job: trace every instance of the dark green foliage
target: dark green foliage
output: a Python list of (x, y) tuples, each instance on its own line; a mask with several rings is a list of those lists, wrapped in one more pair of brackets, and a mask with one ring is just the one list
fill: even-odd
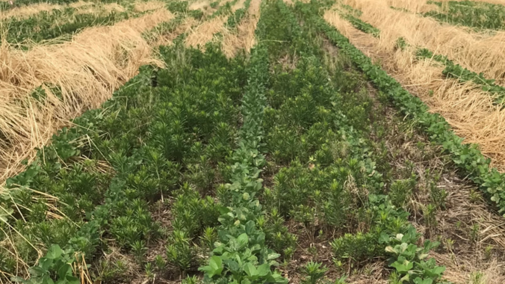
[[(9, 28), (8, 32), (6, 36), (6, 40), (11, 43), (22, 43), (28, 41), (39, 42), (45, 40), (53, 39), (65, 35), (71, 35), (86, 27), (102, 25), (111, 25), (119, 21), (142, 15), (144, 13), (135, 13), (131, 11), (118, 12), (114, 11), (97, 15), (93, 14), (80, 14), (76, 13), (76, 9), (68, 7), (62, 10), (55, 9), (49, 12), (43, 11), (26, 19), (9, 18), (4, 24)], [(60, 22), (63, 18), (63, 23)]]
[(345, 14), (344, 17), (346, 19), (356, 28), (366, 33), (372, 34), (375, 38), (380, 36), (380, 30), (376, 28), (370, 24), (362, 20), (358, 17), (356, 17), (350, 14)]
[(230, 14), (230, 18), (233, 14), (232, 9), (231, 11), (232, 6), (236, 4), (238, 1), (239, 0), (234, 0), (230, 2), (226, 2), (224, 5), (220, 6), (219, 7), (210, 17), (211, 18), (217, 17), (218, 16)]
[(235, 28), (242, 20), (247, 13), (250, 6), (251, 0), (246, 0), (244, 3), (244, 8), (237, 9), (234, 14), (230, 15), (228, 18), (227, 23), (226, 25), (231, 29)]
[(443, 22), (447, 22), (451, 24), (462, 25), (482, 29), (489, 29), (500, 30), (505, 29), (505, 6), (501, 5), (482, 2), (466, 1), (448, 1), (445, 7), (442, 2), (429, 1), (429, 3), (435, 4), (445, 9), (441, 12), (435, 11), (431, 11), (424, 13), (425, 16), (429, 16)]
[(222, 204), (226, 206), (221, 209), (220, 224), (217, 242), (207, 265), (199, 268), (205, 273), (204, 282), (209, 283), (288, 283), (277, 271), (272, 271), (272, 267), (276, 265), (275, 259), (280, 256), (265, 245), (265, 235), (258, 222), (258, 217), (262, 215), (261, 207), (256, 196), (262, 188), (262, 180), (258, 177), (266, 160), (259, 150), (263, 136), (262, 119), (266, 101), (264, 96), (265, 88), (268, 78), (268, 56), (267, 49), (261, 44), (252, 51), (248, 72), (249, 77), (242, 104), (243, 125), (240, 131), (240, 139), (239, 146), (233, 154), (234, 166), (232, 167), (231, 182), (219, 191)]
[(203, 11), (199, 10), (189, 10), (188, 13), (190, 16), (198, 20), (201, 20), (202, 19), (204, 14)]
[(505, 177), (495, 169), (490, 169), (489, 164), (489, 159), (485, 158), (479, 150), (476, 145), (462, 143), (462, 139), (453, 132), (445, 119), (437, 114), (428, 113), (428, 107), (418, 98), (407, 92), (396, 80), (392, 78), (383, 70), (379, 66), (372, 64), (371, 59), (367, 57), (349, 42), (347, 38), (321, 20), (320, 23), (321, 30), (325, 31), (331, 41), (338, 45), (368, 77), (376, 86), (379, 90), (383, 92), (400, 111), (415, 121), (420, 129), (424, 131), (433, 141), (443, 146), (444, 151), (451, 154), (453, 162), (474, 182), (497, 204), (502, 214), (505, 209), (505, 191), (503, 191), (505, 181)]
[[(79, 260), (80, 255), (74, 255), (74, 251), (71, 249), (63, 250), (57, 245), (52, 245), (45, 256), (39, 260), (38, 265), (30, 269), (30, 279), (26, 280), (19, 278), (12, 279), (17, 283), (29, 284), (44, 283), (71, 284), (76, 284), (80, 283), (79, 278), (74, 276), (73, 268), (72, 265)], [(52, 281), (56, 278), (56, 282)]]
[(462, 82), (466, 82), (470, 81), (476, 84), (481, 86), (482, 90), (490, 93), (493, 97), (494, 102), (500, 105), (505, 103), (505, 87), (495, 84), (495, 80), (491, 79), (486, 79), (483, 73), (478, 74), (467, 69), (449, 59), (445, 56), (437, 54), (433, 54), (430, 50), (424, 48), (418, 49), (416, 54), (420, 58), (424, 58), (433, 59), (445, 65), (445, 69), (443, 70), (443, 74), (448, 77), (456, 78)]
[[(228, 170), (226, 165), (236, 144), (242, 89), (246, 82), (245, 64), (243, 56), (228, 61), (217, 46), (208, 45), (206, 53), (178, 45), (161, 49), (167, 65), (178, 64), (161, 71), (148, 67), (142, 68), (139, 74), (118, 91), (101, 109), (89, 111), (74, 121), (78, 127), (63, 130), (53, 137), (52, 144), (40, 151), (37, 159), (22, 173), (8, 180), (4, 198), (0, 199), (1, 208), (34, 208), (30, 211), (21, 212), (27, 223), (20, 221), (21, 216), (9, 210), (6, 220), (15, 224), (19, 232), (27, 235), (31, 243), (54, 244), (83, 253), (89, 261), (104, 244), (99, 240), (102, 234), (126, 251), (131, 251), (141, 263), (146, 245), (160, 236), (160, 225), (152, 219), (151, 208), (162, 196), (177, 195), (174, 207), (174, 227), (179, 228), (180, 235), (171, 237), (166, 251), (172, 262), (185, 270), (196, 262), (196, 254), (180, 253), (193, 248), (193, 242), (208, 228), (215, 226), (220, 215), (214, 200), (209, 195), (215, 193), (215, 185)], [(33, 188), (56, 197), (62, 202), (58, 207), (67, 218), (46, 221), (47, 204), (28, 188)], [(34, 250), (22, 249), (21, 253), (25, 260), (34, 260)], [(16, 269), (11, 263), (1, 261), (2, 270)], [(181, 254), (190, 260), (180, 259)]]
[(168, 10), (169, 10), (173, 13), (183, 13), (188, 11), (188, 7), (189, 3), (186, 1), (170, 1), (167, 5)]
[(328, 268), (319, 263), (315, 263), (311, 261), (305, 266), (304, 270), (304, 274), (305, 273), (307, 277), (303, 280), (302, 281), (303, 284), (315, 284), (319, 282), (324, 275)]

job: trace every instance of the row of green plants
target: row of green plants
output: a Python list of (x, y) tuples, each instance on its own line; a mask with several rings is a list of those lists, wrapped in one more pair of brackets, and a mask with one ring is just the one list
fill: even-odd
[(27, 0), (16, 0), (18, 1), (13, 1), (12, 4), (7, 1), (2, 1), (0, 4), (0, 11), (4, 11), (28, 5), (40, 3), (57, 4), (63, 5), (65, 4), (69, 4), (74, 3), (79, 1), (77, 0)]
[(462, 174), (470, 178), (497, 207), (500, 213), (505, 213), (505, 175), (500, 173), (494, 168), (490, 168), (490, 159), (485, 157), (479, 150), (477, 145), (471, 144), (463, 143), (463, 139), (455, 134), (446, 120), (438, 114), (429, 113), (428, 108), (421, 100), (411, 94), (401, 86), (401, 84), (387, 74), (380, 66), (373, 64), (370, 58), (366, 56), (358, 49), (351, 44), (347, 38), (322, 20), (319, 20), (321, 27), (328, 34), (328, 38), (346, 54), (351, 58), (354, 63), (361, 69), (380, 91), (386, 95), (393, 104), (403, 113), (409, 117), (416, 123), (418, 128), (428, 135), (432, 141), (442, 146), (445, 152), (449, 153), (454, 164), (458, 167)]
[(200, 9), (194, 10), (189, 9), (189, 2), (187, 1), (169, 1), (167, 4), (167, 9), (173, 13), (175, 13), (180, 16), (186, 14), (187, 14), (198, 20), (202, 19), (203, 15), (204, 15), (203, 11), (199, 10)]
[[(124, 264), (94, 258), (101, 251), (107, 251), (111, 244), (105, 239), (113, 239), (113, 245), (133, 255), (138, 264), (143, 265), (146, 275), (150, 277), (171, 267), (183, 276), (194, 272), (211, 249), (216, 236), (214, 228), (220, 215), (214, 200), (216, 184), (230, 175), (230, 167), (225, 165), (235, 146), (236, 125), (240, 122), (238, 104), (246, 76), (243, 55), (228, 61), (217, 46), (208, 46), (205, 55), (197, 50), (185, 50), (180, 36), (173, 47), (161, 47), (160, 51), (167, 65), (166, 69), (158, 70), (144, 66), (139, 74), (114, 94), (113, 98), (104, 104), (101, 109), (89, 111), (75, 121), (75, 127), (63, 130), (53, 137), (51, 145), (41, 150), (35, 162), (23, 173), (9, 180), (0, 206), (4, 212), (6, 231), (15, 232), (13, 247), (7, 247), (0, 263), (0, 270), (16, 276), (16, 258), (7, 256), (14, 251), (28, 264), (38, 263), (30, 271), (30, 280), (15, 279), (22, 282), (58, 280), (60, 284), (74, 279), (78, 270), (58, 275), (61, 266), (74, 265), (79, 258), (94, 262), (93, 278), (103, 280), (121, 278), (125, 268)], [(153, 220), (151, 211), (162, 195), (175, 197), (172, 212), (173, 231), (169, 232), (157, 221)], [(166, 255), (157, 255), (154, 261), (147, 261), (145, 255), (149, 246), (161, 238), (167, 238)], [(169, 32), (180, 23), (183, 16), (175, 19), (162, 31)], [(42, 103), (46, 95), (40, 88), (35, 96)], [(36, 248), (50, 248), (42, 259)], [(53, 197), (53, 205), (36, 193)], [(49, 218), (51, 210), (56, 210), (58, 219)], [(23, 208), (27, 210), (15, 212), (12, 208)], [(2, 238), (7, 241), (10, 237), (6, 233)], [(194, 92), (200, 96), (189, 95)]]
[[(442, 72), (446, 77), (455, 78), (464, 83), (470, 81), (482, 87), (482, 90), (490, 93), (495, 104), (500, 105), (504, 103), (505, 99), (505, 88), (496, 84), (494, 79), (486, 79), (483, 73), (476, 73), (465, 68), (451, 60), (446, 56), (434, 53), (428, 49), (424, 48), (418, 48), (416, 52), (416, 57), (424, 59), (433, 59), (446, 67)], [(354, 24), (352, 19), (345, 17), (355, 27), (366, 33), (371, 34), (376, 37), (380, 34), (380, 30), (370, 25), (371, 29), (366, 27), (370, 24), (365, 23), (366, 26)], [(399, 38), (397, 41), (397, 48), (404, 50), (408, 45), (404, 38)]]
[[(219, 6), (217, 10), (208, 18), (211, 19), (215, 17), (227, 15), (233, 15), (232, 8), (238, 1), (239, 0), (233, 0), (229, 2), (227, 2), (223, 5)], [(215, 3), (220, 3), (218, 2), (212, 2)]]
[(236, 10), (231, 16), (229, 16), (226, 24), (229, 29), (233, 29), (237, 27), (237, 25), (241, 23), (242, 20), (247, 14), (250, 6), (251, 0), (246, 0), (244, 3), (244, 7)]
[[(11, 2), (13, 3), (11, 5), (10, 1), (4, 1), (0, 2), (0, 11), (5, 11), (16, 8), (29, 5), (42, 3), (46, 4), (63, 5), (67, 5), (78, 2), (80, 0), (16, 0)], [(116, 0), (102, 0), (99, 2), (103, 4), (108, 3), (118, 3), (118, 1)], [(92, 3), (97, 3), (95, 2), (89, 1), (90, 5)], [(142, 1), (146, 1), (148, 0), (144, 0)], [(129, 0), (126, 1), (129, 2)]]
[[(380, 72), (379, 75), (374, 75), (377, 81), (396, 88), (401, 95), (394, 97), (392, 91), (380, 90), (389, 95), (393, 101), (402, 111), (411, 116), (430, 137), (444, 147), (446, 151), (452, 154), (452, 158), (456, 165), (478, 185), (485, 195), (497, 206), (500, 213), (505, 213), (505, 191), (502, 189), (505, 184), (505, 175), (500, 173), (494, 168), (490, 168), (490, 159), (483, 156), (476, 144), (463, 144), (463, 139), (459, 137), (452, 131), (450, 126), (444, 118), (437, 114), (431, 114), (427, 113), (427, 106), (419, 99), (413, 95), (412, 102), (408, 101), (405, 94), (412, 95), (405, 91), (397, 81), (390, 77), (380, 67), (367, 62), (363, 58), (360, 64), (356, 64), (372, 74)], [(499, 85), (495, 84), (495, 80), (485, 78), (484, 74), (471, 71), (452, 61), (447, 56), (436, 54), (425, 48), (419, 48), (415, 54), (420, 58), (426, 58), (433, 59), (445, 65), (443, 72), (444, 76), (455, 78), (462, 82), (466, 82), (470, 81), (481, 86), (482, 90), (490, 93), (493, 97), (494, 104), (502, 105), (505, 98), (505, 88)], [(404, 49), (408, 44), (403, 38), (399, 38), (397, 42), (398, 48)], [(369, 78), (375, 78), (369, 75)]]
[[(199, 269), (204, 272), (203, 283), (288, 283), (278, 271), (271, 269), (278, 265), (276, 260), (280, 255), (268, 248), (264, 231), (261, 226), (264, 219), (262, 206), (259, 201), (258, 196), (263, 187), (263, 181), (260, 177), (265, 161), (262, 144), (264, 139), (263, 120), (265, 104), (265, 88), (268, 83), (269, 72), (268, 49), (261, 43), (252, 50), (248, 68), (248, 80), (243, 99), (241, 109), (243, 122), (240, 132), (239, 146), (233, 154), (233, 163), (230, 182), (223, 187), (218, 196), (222, 207), (219, 219), (221, 224), (218, 229), (218, 239), (207, 264)], [(262, 18), (258, 24), (260, 30), (264, 25)], [(259, 40), (263, 39), (260, 32), (258, 32)], [(263, 3), (262, 9), (268, 4)]]
[(375, 38), (380, 36), (380, 30), (376, 28), (370, 24), (362, 20), (358, 17), (355, 16), (351, 13), (341, 13), (341, 16), (348, 21), (356, 28), (366, 33), (372, 34)]
[(461, 25), (481, 29), (487, 29), (500, 30), (505, 29), (505, 6), (497, 4), (470, 1), (466, 0), (467, 1), (450, 1), (446, 2), (428, 1), (429, 4), (434, 4), (440, 7), (442, 10), (441, 12), (435, 11), (431, 11), (424, 13), (424, 16), (432, 17), (442, 22), (445, 22), (456, 25)]
[(471, 71), (452, 61), (447, 56), (436, 54), (425, 48), (417, 49), (416, 55), (420, 58), (429, 59), (433, 59), (445, 65), (445, 69), (443, 70), (443, 74), (448, 77), (455, 78), (462, 82), (468, 82), (470, 81), (480, 86), (484, 91), (488, 92), (493, 96), (493, 100), (495, 104), (502, 105), (505, 101), (505, 87), (496, 84), (494, 79), (486, 79), (483, 73), (478, 74), (478, 73)]
[[(183, 48), (182, 37), (177, 45), (160, 49), (167, 68), (159, 70), (144, 66), (137, 76), (115, 93), (114, 97), (103, 105), (101, 109), (88, 111), (74, 122), (75, 127), (63, 130), (52, 138), (52, 144), (39, 151), (36, 161), (25, 172), (8, 180), (7, 190), (2, 192), (0, 207), (4, 209), (2, 230), (11, 232), (2, 236), (3, 241), (12, 238), (15, 249), (7, 246), (1, 253), (0, 270), (16, 274), (16, 260), (9, 252), (16, 251), (27, 264), (33, 265), (39, 256), (34, 246), (63, 250), (65, 260), (76, 251), (83, 255), (87, 261), (96, 261), (95, 256), (112, 245), (134, 255), (140, 264), (146, 264), (146, 271), (174, 266), (184, 272), (196, 270), (200, 253), (193, 249), (193, 243), (200, 243), (200, 235), (208, 235), (207, 243), (212, 243), (212, 227), (217, 221), (218, 211), (212, 196), (219, 181), (228, 177), (230, 170), (226, 164), (235, 146), (239, 116), (239, 103), (246, 76), (243, 56), (229, 61), (217, 47), (209, 46), (205, 54), (197, 50)], [(163, 196), (176, 198), (173, 207), (173, 231), (169, 232), (153, 219), (151, 209)], [(45, 261), (55, 256), (46, 254), (31, 273), (32, 281), (47, 279), (59, 280), (56, 269), (60, 261)], [(163, 237), (169, 238), (166, 255), (158, 257), (155, 264), (145, 262), (146, 247)], [(108, 263), (103, 261), (98, 267), (106, 266), (94, 276), (103, 280), (120, 275), (112, 273)], [(44, 196), (52, 196), (53, 205)], [(186, 254), (188, 247), (192, 253)]]
[(2, 22), (8, 30), (5, 39), (9, 42), (15, 44), (21, 44), (28, 41), (37, 43), (42, 41), (56, 38), (62, 36), (71, 35), (84, 28), (102, 25), (111, 25), (119, 21), (144, 15), (145, 13), (128, 10), (122, 12), (118, 12), (114, 10), (110, 12), (103, 10), (97, 14), (93, 13), (89, 13), (79, 14), (75, 8), (68, 7), (63, 10), (55, 9), (51, 11), (43, 11), (26, 19), (9, 18)]
[[(321, 18), (318, 13), (320, 7), (318, 3), (307, 4), (297, 3), (293, 12), (281, 1), (273, 1), (271, 10), (262, 11), (262, 16), (270, 25), (265, 39), (272, 57), (290, 58), (295, 66), (288, 66), (282, 63), (274, 65), (267, 94), (268, 106), (265, 110), (264, 126), (265, 132), (265, 146), (268, 154), (266, 174), (273, 175), (273, 185), (264, 189), (261, 199), (264, 203), (267, 215), (264, 225), (269, 245), (275, 250), (281, 253), (282, 259), (288, 265), (297, 249), (299, 236), (314, 236), (319, 234), (323, 238), (333, 238), (327, 232), (337, 235), (331, 242), (335, 265), (341, 265), (346, 259), (357, 263), (376, 258), (387, 259), (394, 272), (390, 275), (393, 283), (433, 283), (440, 280), (444, 268), (437, 266), (433, 259), (426, 259), (426, 253), (438, 244), (427, 241), (423, 246), (417, 246), (420, 236), (408, 220), (408, 215), (388, 193), (385, 185), (390, 183), (377, 165), (370, 140), (366, 135), (370, 123), (367, 119), (372, 104), (364, 98), (357, 99), (355, 94), (343, 96), (340, 92), (355, 91), (349, 81), (357, 81), (352, 75), (337, 71), (331, 77), (324, 64), (323, 39), (317, 36)], [(306, 263), (307, 274), (306, 283), (320, 283), (325, 269), (318, 263)], [(284, 224), (293, 221), (297, 222), (307, 231), (302, 234), (290, 232)], [(396, 181), (395, 184), (409, 184), (415, 181)], [(359, 230), (356, 224), (367, 224)]]

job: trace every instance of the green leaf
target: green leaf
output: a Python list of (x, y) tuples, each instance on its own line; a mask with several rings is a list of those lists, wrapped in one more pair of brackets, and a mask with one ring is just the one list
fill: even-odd
[(209, 265), (208, 266), (200, 267), (199, 270), (208, 273), (209, 277), (212, 277), (216, 275), (221, 275), (222, 272), (224, 267), (223, 266), (221, 257), (217, 256), (212, 256), (209, 261)]
[(280, 254), (273, 252), (269, 253), (267, 256), (267, 260), (271, 260), (276, 259), (281, 256), (280, 255)]
[(257, 270), (254, 266), (254, 265), (249, 262), (245, 264), (244, 269), (244, 270), (249, 277), (253, 277), (257, 276)]
[(409, 262), (408, 260), (404, 260), (403, 263), (397, 261), (390, 265), (395, 268), (396, 268), (397, 271), (401, 273), (406, 273), (413, 268), (413, 262)]
[(432, 284), (433, 282), (433, 280), (428, 278), (429, 279), (423, 279), (418, 277), (414, 279), (414, 283), (417, 284)]
[(79, 278), (78, 278), (74, 276), (67, 276), (65, 280), (66, 280), (66, 283), (64, 284), (79, 284), (81, 283)]
[(53, 260), (57, 259), (61, 257), (63, 253), (63, 251), (60, 247), (59, 245), (52, 245), (49, 249), (46, 256), (47, 259), (53, 259)]
[(266, 263), (261, 265), (257, 268), (257, 275), (261, 277), (267, 276), (271, 271), (269, 265)]
[(65, 279), (64, 278), (68, 275), (72, 276), (72, 267), (68, 264), (63, 264), (58, 270), (58, 274), (59, 278)]
[(249, 240), (249, 238), (247, 234), (244, 233), (240, 235), (237, 239), (238, 244), (239, 248), (241, 248), (248, 244)]

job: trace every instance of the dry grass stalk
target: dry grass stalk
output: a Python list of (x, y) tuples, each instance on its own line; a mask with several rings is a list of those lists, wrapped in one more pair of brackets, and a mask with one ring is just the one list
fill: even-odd
[[(161, 10), (142, 17), (121, 22), (113, 26), (87, 28), (74, 37), (72, 41), (58, 45), (39, 45), (27, 52), (14, 49), (4, 42), (0, 47), (0, 61), (2, 65), (0, 72), (0, 131), (5, 138), (0, 141), (0, 182), (22, 170), (20, 161), (24, 159), (31, 160), (34, 156), (35, 148), (44, 146), (54, 132), (87, 109), (97, 107), (111, 96), (114, 91), (137, 73), (140, 65), (151, 64), (161, 65), (160, 61), (156, 59), (148, 42), (142, 37), (142, 33), (162, 22), (170, 20), (174, 16), (166, 10)], [(31, 95), (32, 90), (44, 84), (61, 87), (63, 101), (49, 91), (44, 103), (37, 102)]]
[(430, 111), (440, 113), (451, 125), (458, 136), (465, 137), (465, 142), (478, 144), (483, 154), (492, 159), (492, 165), (498, 168), (501, 172), (505, 172), (505, 111), (493, 105), (489, 95), (477, 86), (470, 84), (460, 84), (456, 79), (447, 79), (442, 76), (443, 67), (435, 65), (427, 61), (416, 62), (415, 50), (395, 51), (381, 47), (383, 41), (357, 30), (339, 16), (337, 12), (329, 11), (325, 15), (325, 19), (350, 39), (357, 47), (376, 60), (380, 60), (384, 68), (410, 91), (416, 94), (430, 107)]
[[(171, 45), (173, 40), (179, 35), (184, 33), (188, 34), (197, 27), (203, 23), (196, 20), (192, 17), (186, 17), (183, 22), (178, 25), (173, 33), (169, 34), (163, 34), (157, 37), (155, 45), (157, 46), (162, 45)], [(210, 8), (210, 2), (207, 0), (196, 1), (190, 4), (189, 9), (192, 10), (202, 10), (205, 16), (207, 16), (214, 12), (217, 9)]]
[(207, 8), (210, 5), (211, 1), (209, 0), (199, 0), (201, 1), (196, 1), (190, 4), (188, 8), (191, 10), (198, 10), (203, 8)]
[(231, 58), (234, 57), (239, 50), (246, 50), (248, 53), (255, 43), (255, 32), (256, 28), (260, 15), (260, 10), (261, 0), (252, 0), (247, 14), (243, 19), (241, 23), (237, 27), (237, 31), (236, 33), (226, 30), (223, 40), (223, 51), (227, 57)]
[(179, 24), (173, 32), (169, 34), (163, 34), (157, 37), (154, 44), (155, 46), (166, 45), (171, 45), (173, 40), (178, 36), (181, 34), (185, 33), (189, 33), (194, 27), (198, 25), (199, 22), (192, 17), (186, 17), (183, 21), (183, 22)]
[[(71, 7), (77, 9), (76, 14), (81, 14), (94, 13), (105, 12), (109, 13), (113, 11), (123, 12), (125, 9), (124, 7), (116, 3), (112, 3), (101, 5), (100, 4), (96, 5), (90, 2), (81, 2), (83, 1), (66, 5), (62, 5), (43, 3), (38, 3), (19, 7), (6, 11), (0, 11), (0, 20), (1, 20), (13, 17), (21, 19), (29, 17), (44, 11), (49, 12), (56, 10), (60, 10), (66, 7)], [(148, 6), (150, 2), (141, 2), (142, 5)], [(151, 9), (147, 9), (146, 11)]]
[(363, 12), (361, 19), (373, 25), (381, 31), (380, 42), (380, 48), (385, 51), (390, 52), (394, 49), (397, 39), (403, 37), (410, 45), (425, 47), (436, 53), (445, 55), (461, 65), (477, 73), (484, 73), (488, 78), (496, 79), (498, 83), (505, 86), (505, 53), (502, 46), (505, 42), (505, 32), (500, 31), (493, 34), (482, 34), (470, 32), (463, 28), (440, 23), (432, 18), (422, 16), (412, 13), (407, 13), (391, 9), (389, 0), (346, 0), (346, 3)]
[(116, 3), (108, 3), (110, 4), (98, 5), (93, 5), (83, 6), (79, 8), (77, 8), (77, 11), (73, 14), (97, 14), (95, 15), (104, 14), (108, 14), (112, 12), (113, 11), (120, 12), (124, 12), (125, 8), (122, 6)]
[[(198, 47), (203, 48), (206, 43), (211, 41), (214, 37), (214, 35), (220, 32), (226, 33), (227, 31), (224, 25), (229, 15), (221, 15), (210, 20), (200, 25), (195, 29), (190, 32), (185, 40), (185, 45), (188, 47)], [(236, 4), (232, 6), (231, 10), (234, 12), (238, 9), (243, 7), (245, 0), (240, 0)], [(224, 5), (230, 1), (226, 1), (220, 4)]]
[[(481, 2), (485, 3), (498, 4), (505, 5), (505, 0), (472, 0), (472, 2)], [(468, 1), (466, 0), (439, 0), (440, 2), (457, 1), (461, 2), (462, 1)]]
[(93, 5), (93, 2), (84, 1), (80, 0), (80, 1), (68, 4), (70, 5), (67, 5), (73, 8), (80, 8), (84, 6)]
[(1, 20), (12, 17), (21, 18), (25, 18), (43, 11), (51, 11), (55, 9), (61, 9), (64, 7), (61, 5), (57, 5), (45, 3), (37, 3), (31, 5), (18, 7), (5, 11), (0, 11), (0, 20)]
[[(412, 172), (417, 178), (417, 184), (406, 206), (406, 210), (410, 212), (410, 220), (422, 237), (421, 241), (428, 239), (441, 241), (441, 246), (435, 251), (430, 254), (437, 259), (437, 263), (446, 267), (444, 278), (454, 283), (464, 284), (504, 283), (505, 277), (505, 254), (505, 220), (499, 215), (495, 213), (493, 208), (489, 208), (476, 186), (467, 180), (461, 180), (451, 166), (447, 167), (445, 155), (440, 152), (442, 147), (431, 145), (426, 137), (418, 134), (410, 123), (398, 123), (400, 118), (395, 111), (387, 107), (384, 113), (386, 124), (386, 136), (379, 141), (384, 141), (388, 153), (392, 153), (390, 163), (393, 169), (393, 179), (403, 179), (406, 174), (404, 170), (407, 165), (412, 165)], [(442, 207), (437, 210), (435, 217), (436, 222), (428, 220), (426, 214), (426, 206), (434, 203), (433, 189), (444, 191), (446, 195)], [(469, 280), (480, 272), (481, 279), (490, 279), (486, 282), (473, 282)], [(376, 92), (373, 88), (370, 92), (374, 98)], [(427, 146), (419, 147), (419, 143)]]
[(152, 10), (156, 10), (161, 9), (165, 7), (165, 3), (160, 1), (151, 1), (147, 2), (141, 2), (135, 3), (134, 10), (139, 12), (143, 12)]
[(188, 36), (185, 40), (185, 45), (188, 47), (199, 47), (203, 48), (205, 44), (213, 39), (215, 34), (223, 30), (225, 21), (227, 20), (227, 16), (220, 16), (214, 18), (209, 21), (204, 23), (196, 28), (197, 29), (192, 30)]
[(243, 7), (245, 2), (245, 0), (240, 0), (236, 2), (231, 8), (232, 11), (234, 12), (239, 9)]
[[(439, 264), (447, 267), (443, 277), (450, 282), (463, 284), (470, 283), (494, 284), (505, 283), (505, 262), (502, 255), (505, 250), (505, 223), (502, 217), (490, 211), (475, 187), (467, 185), (455, 176), (450, 176), (439, 183), (438, 187), (446, 190), (449, 194), (447, 198), (447, 209), (439, 211), (436, 217), (438, 221), (437, 234), (442, 236), (442, 246), (446, 251), (442, 253), (431, 252), (433, 256)], [(481, 273), (481, 282), (472, 282), (472, 278), (477, 273)]]
[[(405, 9), (412, 12), (421, 13), (433, 10), (437, 10), (440, 8), (434, 4), (427, 4), (428, 0), (387, 0), (388, 5), (398, 8)], [(473, 2), (479, 2), (505, 5), (505, 0), (473, 0)], [(466, 1), (464, 0), (439, 0), (439, 2), (458, 1)]]

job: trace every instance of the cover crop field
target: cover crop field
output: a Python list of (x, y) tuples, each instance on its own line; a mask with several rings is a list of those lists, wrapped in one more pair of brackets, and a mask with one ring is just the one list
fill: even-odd
[(378, 0), (234, 0), (146, 1), (0, 0), (0, 233), (0, 283), (82, 284), (103, 283), (281, 283), (334, 284), (353, 283), (433, 284), (438, 283), (505, 284), (505, 51), (505, 5), (500, 0), (474, 1)]

